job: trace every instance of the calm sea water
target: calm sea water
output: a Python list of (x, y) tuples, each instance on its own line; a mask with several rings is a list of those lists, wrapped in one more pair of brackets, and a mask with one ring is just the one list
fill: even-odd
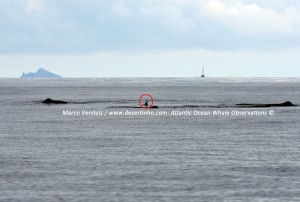
[[(256, 110), (274, 110), (274, 116), (62, 116), (63, 110), (126, 110), (138, 106), (137, 100), (141, 94), (150, 93), (161, 110), (169, 110), (173, 107), (177, 110), (212, 110), (219, 106), (228, 106), (238, 103), (280, 103), (288, 100), (300, 105), (300, 78), (294, 78), (114, 78), (96, 79), (27, 80), (15, 79), (0, 79), (0, 201), (26, 201), (30, 202), (51, 201), (114, 201), (127, 202), (162, 201), (167, 202), (184, 201), (300, 201), (300, 107), (261, 109)], [(49, 97), (72, 102), (67, 105), (45, 105), (38, 102)], [(197, 106), (191, 109), (186, 105)]]

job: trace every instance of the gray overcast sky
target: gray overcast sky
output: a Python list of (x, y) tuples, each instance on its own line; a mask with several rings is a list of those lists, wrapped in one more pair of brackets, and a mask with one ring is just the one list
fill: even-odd
[(1, 70), (0, 77), (18, 77), (22, 72), (35, 71), (39, 66), (67, 77), (146, 76), (199, 76), (201, 72), (201, 66), (205, 65), (207, 74), (211, 76), (300, 76), (300, 16), (300, 1), (295, 0), (169, 0), (36, 0), (0, 0), (0, 66)]

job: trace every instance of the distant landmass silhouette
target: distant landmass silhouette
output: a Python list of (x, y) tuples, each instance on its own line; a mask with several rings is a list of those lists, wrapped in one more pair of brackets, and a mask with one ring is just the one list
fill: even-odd
[(39, 68), (36, 73), (31, 72), (26, 74), (26, 73), (23, 72), (23, 73), (20, 78), (62, 78), (62, 76), (55, 74), (50, 72), (45, 69), (41, 68)]

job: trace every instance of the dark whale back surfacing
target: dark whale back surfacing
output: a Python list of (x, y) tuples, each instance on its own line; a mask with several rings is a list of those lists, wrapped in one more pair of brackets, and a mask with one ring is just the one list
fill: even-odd
[(289, 101), (286, 101), (286, 102), (279, 104), (274, 104), (271, 106), (283, 106), (281, 107), (290, 106), (297, 106), (295, 105)]
[[(295, 105), (291, 102), (289, 101), (287, 101), (282, 103), (276, 104), (261, 104), (245, 103), (237, 104), (230, 107), (245, 108), (260, 108), (277, 107), (293, 107), (298, 105)], [(49, 98), (48, 98), (41, 102), (44, 104), (69, 104), (68, 102), (59, 100), (53, 100)], [(153, 106), (148, 108), (152, 108), (156, 109), (160, 107), (157, 106)], [(197, 107), (199, 107), (198, 105)]]
[(53, 100), (49, 98), (47, 98), (47, 99), (42, 102), (42, 103), (47, 104), (68, 104), (68, 102), (57, 100)]
[(150, 108), (156, 108), (157, 110), (158, 106), (153, 106)]
[(260, 108), (275, 107), (289, 107), (298, 106), (296, 105), (295, 105), (289, 101), (285, 101), (287, 102), (276, 104), (239, 104), (235, 105), (236, 107), (249, 108)]

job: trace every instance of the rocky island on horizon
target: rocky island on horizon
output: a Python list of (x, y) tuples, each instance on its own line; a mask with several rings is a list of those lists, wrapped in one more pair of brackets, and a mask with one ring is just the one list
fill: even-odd
[(26, 74), (24, 71), (20, 78), (63, 78), (62, 76), (52, 73), (45, 69), (41, 68), (40, 68), (34, 73), (35, 72), (30, 72)]

